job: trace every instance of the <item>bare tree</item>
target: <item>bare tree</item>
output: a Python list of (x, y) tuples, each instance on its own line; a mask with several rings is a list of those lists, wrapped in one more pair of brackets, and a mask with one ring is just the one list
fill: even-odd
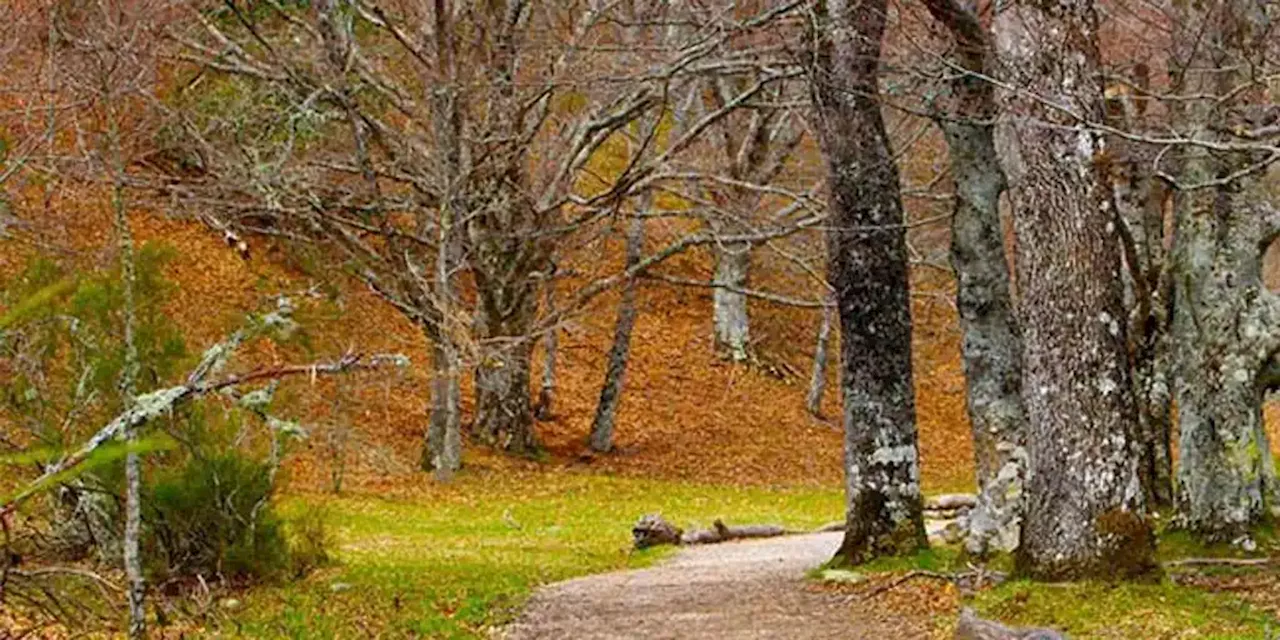
[(828, 232), (828, 270), (841, 322), (841, 382), (844, 412), (846, 491), (847, 496), (845, 537), (836, 558), (856, 564), (881, 555), (906, 555), (926, 545), (923, 522), (911, 363), (911, 327), (904, 218), (898, 176), (880, 110), (878, 85), (881, 42), (886, 24), (886, 1), (874, 0), (859, 3), (829, 2), (816, 5), (812, 70), (814, 105), (822, 146), (827, 157), (832, 218)]
[(1146, 520), (1135, 455), (1136, 413), (1126, 351), (1117, 228), (1106, 179), (1095, 160), (1103, 151), (1102, 136), (1086, 124), (1102, 120), (1103, 100), (1097, 43), (1098, 16), (1091, 0), (1063, 0), (1054, 2), (1014, 2), (1002, 7), (995, 19), (996, 49), (1010, 89), (1005, 96), (1007, 124), (1001, 162), (1010, 180), (1017, 242), (1017, 276), (1024, 351), (1022, 391), (1029, 422), (1026, 518), (1016, 559), (1020, 570), (1034, 577), (1052, 579), (1139, 574), (1153, 566), (1154, 537)]
[[(251, 13), (236, 3), (192, 5), (199, 29), (174, 34), (183, 47), (180, 56), (199, 65), (188, 93), (216, 84), (232, 84), (279, 110), (244, 104), (210, 113), (185, 104), (175, 113), (208, 174), (167, 187), (190, 204), (211, 207), (228, 228), (268, 233), (314, 249), (359, 278), (422, 328), (439, 350), (433, 414), (456, 405), (450, 352), (476, 369), (476, 435), (500, 448), (519, 453), (537, 449), (529, 389), (532, 343), (564, 316), (627, 278), (605, 279), (557, 297), (567, 308), (538, 310), (542, 289), (550, 279), (553, 246), (589, 236), (606, 223), (618, 200), (664, 185), (667, 167), (712, 126), (788, 71), (768, 71), (763, 81), (744, 87), (725, 107), (702, 114), (683, 135), (660, 136), (669, 87), (702, 74), (764, 68), (748, 55), (720, 58), (723, 43), (771, 24), (786, 6), (673, 31), (664, 23), (665, 2), (637, 23), (619, 2), (575, 7), (514, 1), (484, 4), (442, 2), (400, 5), (332, 0), (317, 4), (314, 13), (276, 5)], [(606, 143), (630, 135), (635, 142), (612, 175), (600, 175), (591, 165)], [(456, 419), (433, 419), (425, 454), (428, 467)], [(614, 44), (635, 32), (655, 46), (620, 54)], [(451, 281), (462, 277), (475, 295), (458, 296)]]

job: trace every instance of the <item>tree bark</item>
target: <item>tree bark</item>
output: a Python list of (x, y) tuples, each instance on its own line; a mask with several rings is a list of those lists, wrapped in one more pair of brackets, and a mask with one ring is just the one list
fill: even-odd
[(950, 29), (956, 42), (953, 63), (970, 73), (957, 73), (933, 106), (933, 115), (947, 142), (956, 195), (952, 216), (951, 260), (957, 282), (957, 305), (963, 337), (962, 354), (966, 383), (967, 408), (973, 436), (979, 503), (968, 519), (967, 551), (980, 556), (992, 550), (1011, 551), (1018, 546), (1026, 468), (1026, 418), (1021, 397), (1021, 336), (1013, 315), (1008, 268), (999, 213), (999, 199), (1006, 185), (995, 147), (993, 121), (997, 114), (994, 85), (976, 74), (990, 75), (994, 55), (986, 32), (977, 15), (954, 0), (926, 0), (931, 14)]
[[(592, 450), (600, 452), (612, 451), (617, 409), (621, 399), (629, 358), (631, 337), (638, 312), (636, 304), (637, 279), (633, 277), (624, 286), (619, 304), (613, 343), (608, 355), (606, 374), (593, 422), (588, 444)], [(641, 216), (633, 216), (629, 224), (626, 245), (626, 268), (630, 269), (640, 261), (644, 242), (644, 222)]]
[(923, 524), (911, 364), (911, 324), (904, 219), (898, 177), (877, 98), (878, 66), (886, 16), (886, 0), (870, 0), (851, 4), (833, 0), (819, 6), (813, 74), (815, 103), (822, 146), (828, 161), (831, 221), (827, 237), (829, 280), (837, 300), (841, 334), (841, 382), (844, 410), (847, 529), (836, 559), (856, 565), (882, 555), (907, 555), (927, 545)]
[(1103, 96), (1096, 39), (1098, 20), (1091, 0), (1021, 0), (1003, 7), (995, 20), (996, 48), (1010, 82), (1018, 91), (1006, 96), (1008, 147), (1000, 159), (1010, 180), (1017, 242), (1017, 271), (1024, 352), (1022, 391), (1029, 424), (1027, 446), (1029, 457), (1026, 514), (1015, 566), (1022, 574), (1041, 579), (1069, 579), (1093, 576), (1113, 578), (1141, 574), (1153, 567), (1154, 543), (1138, 481), (1135, 439), (1137, 420), (1126, 351), (1123, 300), (1115, 219), (1104, 177), (1096, 160), (1104, 153), (1103, 139), (1080, 121), (1100, 122)]
[(749, 359), (750, 338), (747, 296), (741, 292), (748, 287), (751, 246), (746, 243), (727, 243), (714, 245), (715, 266), (713, 280), (713, 308), (714, 342), (717, 352), (733, 362), (743, 362)]
[(832, 319), (834, 312), (833, 307), (823, 307), (821, 320), (817, 335), (810, 383), (806, 401), (806, 409), (813, 417), (821, 417), (821, 404), (827, 380), (827, 365), (829, 357), (829, 348)]
[[(1276, 482), (1261, 412), (1264, 388), (1262, 376), (1280, 345), (1280, 298), (1268, 291), (1261, 277), (1261, 256), (1276, 234), (1269, 218), (1252, 203), (1265, 197), (1255, 178), (1240, 178), (1220, 185), (1195, 188), (1235, 173), (1258, 161), (1256, 154), (1211, 152), (1198, 146), (1181, 150), (1179, 179), (1182, 190), (1175, 194), (1175, 284), (1174, 338), (1177, 366), (1176, 400), (1180, 430), (1178, 482), (1179, 520), (1208, 542), (1237, 539), (1263, 520)], [(1266, 38), (1274, 37), (1266, 7), (1241, 0), (1178, 7), (1174, 56), (1183, 74), (1174, 81), (1181, 93), (1204, 93), (1222, 98), (1181, 103), (1174, 116), (1177, 128), (1198, 141), (1232, 142), (1226, 130), (1251, 127), (1248, 118), (1274, 108), (1259, 91), (1238, 91), (1266, 71)]]

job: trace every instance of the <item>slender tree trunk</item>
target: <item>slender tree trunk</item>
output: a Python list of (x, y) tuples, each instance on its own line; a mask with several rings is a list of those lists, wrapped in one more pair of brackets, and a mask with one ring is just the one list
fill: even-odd
[(750, 265), (750, 245), (746, 243), (729, 243), (715, 246), (715, 267), (713, 279), (713, 307), (714, 341), (716, 351), (733, 362), (743, 362), (749, 359), (750, 338), (747, 296), (742, 291), (747, 288)]
[[(1180, 431), (1178, 481), (1179, 520), (1206, 541), (1236, 540), (1264, 519), (1275, 489), (1275, 474), (1261, 413), (1265, 373), (1280, 347), (1280, 297), (1267, 290), (1261, 276), (1261, 258), (1280, 230), (1280, 215), (1254, 177), (1244, 177), (1216, 185), (1223, 176), (1237, 174), (1260, 160), (1261, 153), (1223, 153), (1196, 146), (1180, 149), (1180, 192), (1175, 194), (1175, 292), (1174, 333), (1177, 367), (1176, 401)], [(1177, 6), (1173, 57), (1182, 73), (1174, 82), (1181, 93), (1214, 95), (1220, 99), (1180, 102), (1173, 115), (1178, 130), (1204, 142), (1234, 142), (1228, 131), (1250, 129), (1274, 107), (1262, 90), (1249, 88), (1274, 70), (1266, 58), (1267, 42), (1275, 40), (1276, 7), (1240, 0)]]
[(423, 471), (435, 471), (437, 480), (449, 481), (461, 465), (460, 364), (456, 347), (448, 340), (434, 339), (432, 348), (433, 376), (431, 387), (431, 402), (427, 440), (422, 462)]
[(827, 379), (827, 365), (829, 357), (829, 348), (832, 319), (834, 308), (829, 306), (823, 308), (820, 325), (817, 334), (811, 378), (806, 400), (806, 407), (808, 412), (815, 417), (821, 417), (821, 404), (825, 389)]
[(898, 178), (878, 100), (878, 67), (887, 9), (885, 0), (871, 0), (850, 4), (833, 1), (819, 6), (814, 72), (814, 96), (822, 145), (828, 161), (831, 217), (828, 235), (828, 270), (839, 311), (841, 335), (841, 381), (844, 413), (847, 510), (845, 538), (836, 558), (856, 565), (878, 556), (910, 554), (927, 544), (923, 526), (911, 361), (911, 326), (905, 228)]
[(436, 325), (427, 329), (428, 337), (433, 343), (433, 374), (428, 432), (422, 463), (423, 469), (434, 471), (437, 481), (448, 482), (460, 468), (462, 448), (460, 403), (461, 364), (456, 336), (460, 322), (456, 312), (457, 302), (453, 278), (461, 250), (456, 218), (468, 212), (462, 192), (463, 186), (456, 181), (466, 174), (462, 136), (461, 108), (457, 91), (456, 44), (451, 23), (452, 8), (447, 0), (433, 0), (433, 15), (436, 52), (440, 65), (428, 96), (434, 107), (432, 127), (437, 139), (448, 180), (436, 228), (438, 245), (433, 281)]
[[(613, 343), (608, 355), (606, 374), (593, 422), (588, 444), (591, 449), (600, 452), (612, 451), (617, 410), (620, 403), (629, 359), (631, 336), (638, 313), (636, 302), (637, 278), (631, 278), (624, 286), (619, 304)], [(635, 215), (629, 223), (626, 246), (626, 268), (630, 269), (641, 260), (644, 242), (644, 218)]]
[[(1009, 275), (999, 214), (999, 199), (1006, 186), (995, 148), (993, 120), (997, 113), (993, 84), (984, 79), (970, 74), (956, 74), (945, 93), (934, 104), (934, 116), (947, 141), (956, 194), (952, 220), (951, 261), (957, 278), (957, 304), (963, 336), (962, 351), (967, 393), (967, 407), (973, 435), (979, 496), (978, 507), (970, 514), (966, 549), (980, 555), (992, 550), (1012, 551), (1018, 545), (1027, 459), (1025, 450), (1026, 418), (1021, 397), (1021, 335), (1013, 316)], [(929, 0), (925, 3), (933, 15), (951, 30), (956, 41), (955, 64), (976, 74), (989, 74), (994, 53), (978, 17), (955, 0)]]
[[(136, 393), (136, 383), (140, 365), (136, 339), (137, 312), (136, 307), (136, 281), (134, 245), (128, 219), (125, 197), (125, 171), (117, 115), (109, 86), (103, 86), (102, 91), (107, 110), (108, 142), (111, 166), (112, 189), (111, 204), (114, 216), (121, 269), (124, 352), (120, 385), (125, 411), (132, 407)], [(123, 540), (123, 563), (128, 582), (127, 597), (129, 612), (128, 634), (130, 638), (144, 638), (146, 634), (145, 594), (146, 587), (140, 550), (141, 528), (141, 466), (139, 454), (131, 449), (125, 457), (126, 488), (125, 503), (125, 532)], [(134, 448), (138, 441), (135, 429), (129, 426), (123, 434), (127, 447)]]
[(1000, 157), (1012, 185), (1024, 353), (1022, 391), (1029, 424), (1026, 515), (1016, 561), (1019, 572), (1036, 578), (1125, 577), (1146, 572), (1153, 566), (1154, 540), (1145, 515), (1142, 491), (1138, 480), (1135, 439), (1137, 422), (1126, 349), (1118, 236), (1109, 191), (1096, 157), (1104, 151), (1101, 137), (1053, 105), (1062, 105), (1091, 122), (1101, 121), (1103, 96), (1096, 37), (1099, 22), (1091, 0), (1021, 1), (1004, 6), (995, 18), (996, 47), (1010, 82), (1020, 92), (1007, 96), (1008, 150)]
[[(555, 399), (557, 358), (558, 354), (558, 330), (553, 328), (546, 333), (543, 341), (544, 351), (544, 358), (541, 384), (538, 399), (535, 405), (535, 415), (540, 420), (548, 420), (554, 415), (553, 407)], [(554, 309), (556, 288), (554, 260), (553, 265), (547, 276), (544, 292), (544, 307), (546, 313)]]

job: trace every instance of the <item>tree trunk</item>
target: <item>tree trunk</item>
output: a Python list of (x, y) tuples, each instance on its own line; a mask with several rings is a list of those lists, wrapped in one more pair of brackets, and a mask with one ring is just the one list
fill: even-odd
[(856, 564), (882, 555), (907, 555), (927, 545), (923, 524), (911, 364), (911, 326), (905, 230), (898, 175), (877, 99), (877, 72), (886, 17), (886, 0), (870, 0), (850, 6), (838, 1), (820, 5), (814, 66), (814, 96), (821, 140), (829, 168), (831, 225), (827, 236), (829, 280), (837, 300), (841, 334), (841, 383), (844, 409), (847, 529), (836, 559)]
[(1178, 482), (1180, 521), (1207, 541), (1233, 540), (1264, 520), (1275, 480), (1261, 411), (1264, 390), (1259, 376), (1277, 349), (1276, 325), (1280, 318), (1280, 306), (1275, 295), (1267, 292), (1261, 278), (1259, 239), (1263, 237), (1261, 220), (1239, 201), (1227, 194), (1202, 191), (1180, 195), (1178, 208), (1177, 287), (1174, 331), (1178, 375), (1176, 395), (1180, 433)]
[[(973, 435), (980, 503), (970, 516), (966, 549), (979, 556), (991, 550), (1011, 551), (1018, 546), (1026, 468), (1025, 435), (1027, 426), (1021, 395), (1021, 336), (1013, 316), (1008, 268), (999, 213), (999, 199), (1006, 186), (995, 148), (993, 120), (997, 113), (993, 84), (970, 74), (957, 74), (934, 106), (934, 117), (947, 142), (956, 193), (952, 221), (951, 260), (957, 281), (957, 304), (963, 336), (962, 351), (967, 393), (967, 408)], [(977, 16), (955, 0), (927, 0), (929, 11), (951, 30), (956, 41), (954, 61), (959, 67), (980, 74), (989, 74), (993, 55), (987, 35)]]
[[(1263, 520), (1276, 480), (1261, 414), (1264, 386), (1262, 375), (1280, 347), (1280, 298), (1267, 290), (1261, 276), (1261, 256), (1277, 235), (1277, 212), (1272, 206), (1254, 206), (1253, 201), (1264, 201), (1266, 189), (1252, 176), (1214, 185), (1221, 177), (1240, 173), (1260, 159), (1259, 153), (1218, 153), (1197, 146), (1180, 149), (1180, 192), (1175, 194), (1176, 230), (1174, 335), (1177, 366), (1176, 399), (1180, 429), (1178, 483), (1179, 520), (1207, 541), (1235, 540)], [(1243, 0), (1178, 7), (1173, 55), (1183, 73), (1174, 80), (1179, 92), (1222, 96), (1218, 99), (1180, 103), (1173, 116), (1178, 130), (1200, 141), (1226, 143), (1239, 142), (1225, 132), (1258, 126), (1249, 120), (1274, 108), (1260, 91), (1240, 91), (1268, 72), (1265, 41), (1274, 35), (1267, 7)]]
[(748, 361), (750, 344), (747, 296), (742, 291), (747, 288), (750, 265), (750, 245), (746, 243), (715, 244), (715, 263), (713, 298), (714, 343), (717, 352), (733, 362)]
[(815, 348), (811, 378), (806, 400), (807, 411), (814, 417), (821, 417), (821, 404), (827, 380), (827, 365), (829, 357), (829, 347), (832, 319), (834, 312), (833, 306), (823, 307)]
[[(621, 398), (629, 357), (631, 337), (638, 311), (636, 304), (637, 278), (630, 278), (624, 287), (619, 305), (613, 344), (608, 354), (607, 369), (589, 439), (589, 447), (594, 451), (607, 452), (613, 449), (613, 436), (616, 420), (616, 414)], [(630, 269), (639, 262), (643, 250), (644, 236), (644, 219), (635, 215), (629, 225), (626, 247), (626, 268)]]
[(1103, 96), (1096, 38), (1098, 19), (1091, 0), (1061, 0), (1045, 2), (1016, 1), (1003, 8), (994, 21), (997, 51), (1016, 94), (1007, 95), (1008, 149), (1000, 158), (1012, 185), (1024, 354), (1022, 391), (1029, 424), (1027, 443), (1029, 462), (1025, 521), (1015, 564), (1021, 573), (1040, 579), (1069, 579), (1093, 576), (1113, 578), (1141, 574), (1153, 567), (1154, 540), (1145, 513), (1137, 471), (1135, 436), (1137, 420), (1126, 351), (1124, 316), (1116, 224), (1104, 176), (1096, 160), (1103, 152), (1102, 138), (1053, 105), (1062, 105), (1091, 122), (1101, 121)]
[(531, 456), (540, 449), (533, 430), (533, 417), (530, 399), (530, 347), (528, 342), (519, 341), (513, 346), (489, 348), (482, 351), (482, 360), (476, 371), (477, 409), (477, 431), (480, 438), (491, 445), (511, 453)]
[(460, 364), (456, 347), (440, 337), (434, 340), (432, 352), (433, 376), (431, 387), (431, 402), (427, 442), (422, 462), (423, 470), (434, 471), (437, 480), (449, 481), (461, 465)]
[[(120, 385), (124, 409), (128, 410), (134, 405), (137, 378), (140, 366), (136, 337), (137, 314), (136, 301), (136, 270), (133, 240), (127, 214), (125, 195), (125, 167), (115, 104), (112, 95), (113, 88), (105, 84), (101, 89), (107, 113), (107, 138), (112, 184), (111, 204), (114, 216), (121, 269), (123, 338), (124, 348)], [(131, 427), (124, 429), (123, 437), (129, 450), (125, 459), (125, 529), (122, 545), (123, 564), (128, 582), (127, 595), (129, 614), (128, 636), (134, 639), (145, 638), (146, 632), (145, 594), (146, 586), (140, 549), (142, 531), (141, 510), (141, 464), (139, 454), (133, 450), (139, 443), (135, 429)]]
[[(540, 420), (549, 420), (553, 415), (553, 407), (555, 399), (556, 379), (556, 371), (558, 352), (558, 331), (553, 326), (543, 338), (544, 356), (541, 385), (537, 401), (535, 405), (535, 416)], [(544, 307), (546, 313), (554, 309), (556, 285), (554, 261), (551, 272), (547, 274), (547, 279), (544, 292)]]

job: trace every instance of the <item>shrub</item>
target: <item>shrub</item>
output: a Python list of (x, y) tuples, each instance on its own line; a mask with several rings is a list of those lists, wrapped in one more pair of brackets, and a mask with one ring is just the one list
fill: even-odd
[(291, 557), (291, 569), (294, 577), (302, 577), (314, 570), (328, 564), (331, 559), (329, 552), (332, 542), (326, 524), (326, 513), (322, 510), (310, 509), (288, 522), (289, 540), (289, 549)]
[(237, 581), (263, 580), (281, 577), (291, 568), (290, 555), (282, 524), (270, 504), (273, 486), (269, 465), (231, 450), (211, 457), (192, 457), (186, 464), (161, 473), (147, 488), (143, 502), (145, 518), (151, 533), (150, 570), (158, 583), (199, 575)]

